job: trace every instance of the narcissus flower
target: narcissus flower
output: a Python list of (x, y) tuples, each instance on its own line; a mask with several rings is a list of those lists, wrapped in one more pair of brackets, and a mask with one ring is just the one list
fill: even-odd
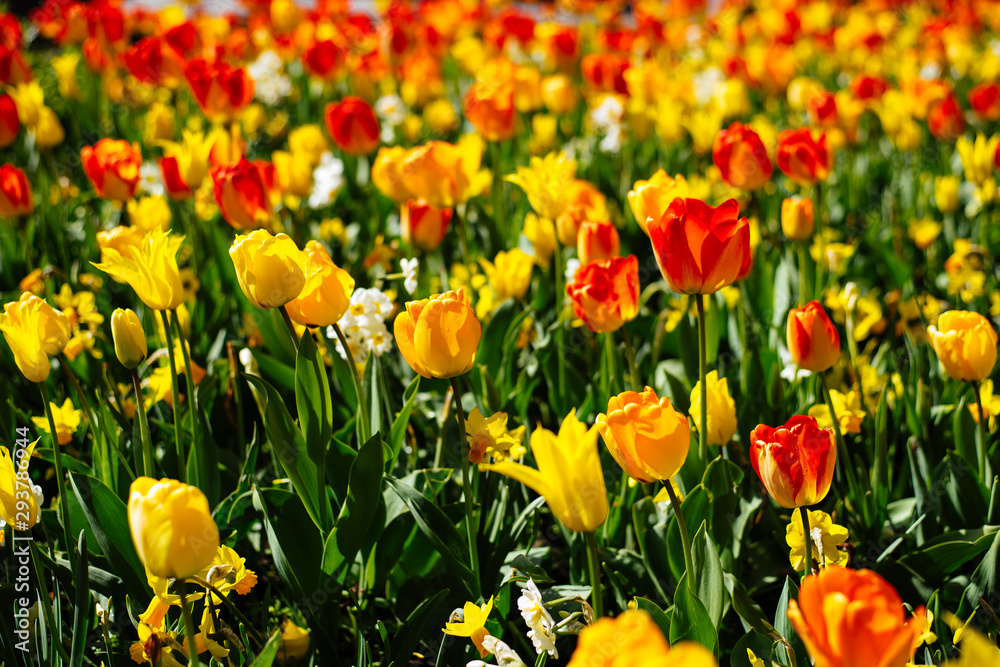
[[(729, 391), (728, 378), (719, 379), (717, 369), (707, 373), (707, 390), (708, 408), (707, 412), (708, 422), (707, 428), (709, 445), (728, 445), (737, 429), (737, 424), (735, 403)], [(701, 385), (700, 380), (691, 390), (689, 414), (696, 429), (701, 430)]]
[[(848, 529), (834, 523), (830, 515), (819, 510), (808, 510), (810, 533), (808, 538), (811, 542), (811, 555), (814, 560), (819, 562), (821, 568), (831, 565), (846, 566), (849, 561), (849, 553), (838, 549), (849, 537)], [(790, 549), (790, 564), (795, 571), (802, 571), (805, 567), (805, 540), (801, 512), (792, 512), (792, 518), (786, 529), (786, 542)]]
[(552, 152), (541, 158), (531, 157), (528, 167), (521, 166), (517, 167), (517, 173), (504, 178), (521, 188), (527, 197), (532, 209), (539, 215), (554, 221), (566, 206), (567, 191), (576, 174), (577, 164), (574, 160), (567, 159), (562, 152), (556, 153)]
[(534, 490), (545, 498), (552, 512), (567, 529), (579, 532), (592, 532), (603, 524), (608, 514), (608, 498), (597, 443), (597, 427), (588, 428), (576, 418), (575, 409), (564, 418), (558, 434), (541, 427), (533, 431), (530, 441), (531, 449), (538, 468), (508, 461), (479, 466), (481, 470), (494, 471), (517, 480)]
[(401, 236), (404, 241), (426, 251), (434, 250), (441, 244), (448, 230), (453, 213), (452, 208), (438, 209), (431, 206), (423, 199), (404, 201), (400, 211), (400, 218)]
[(802, 583), (798, 599), (789, 601), (787, 615), (817, 667), (903, 667), (910, 661), (919, 645), (925, 622), (925, 610), (919, 607), (910, 619), (906, 619), (904, 604), (895, 589), (879, 575), (869, 570), (853, 570), (831, 565), (822, 570), (819, 575), (807, 577)]
[(113, 313), (111, 320), (113, 338), (116, 355), (120, 363), (128, 369), (133, 370), (146, 358), (148, 350), (145, 333), (137, 315), (133, 310), (117, 308)]
[(840, 339), (838, 331), (819, 302), (814, 300), (800, 308), (793, 308), (789, 313), (787, 323), (787, 346), (793, 361), (799, 368), (814, 372), (823, 372), (832, 367), (840, 356)]
[(661, 168), (647, 181), (637, 181), (627, 196), (628, 202), (636, 220), (642, 230), (648, 234), (648, 226), (651, 221), (660, 219), (667, 210), (673, 200), (679, 197), (684, 198), (689, 196), (690, 190), (687, 182), (683, 176), (679, 174), (672, 178)]
[(259, 167), (241, 157), (238, 162), (227, 166), (217, 167), (211, 171), (214, 197), (224, 218), (234, 229), (243, 230), (258, 229), (271, 218), (272, 207), (268, 190), (265, 184)]
[(306, 283), (307, 254), (299, 249), (289, 236), (283, 233), (272, 235), (265, 230), (256, 230), (247, 235), (237, 235), (229, 251), (240, 286), (248, 300), (256, 306), (265, 309), (283, 306), (298, 297)]
[(577, 646), (569, 662), (569, 667), (617, 667), (627, 665), (669, 665), (673, 667), (719, 667), (711, 651), (700, 645), (690, 641), (682, 641), (670, 647), (659, 628), (648, 613), (642, 610), (627, 610), (615, 618), (605, 617), (588, 626), (581, 632)]
[(581, 225), (577, 237), (577, 252), (580, 262), (584, 264), (596, 260), (610, 259), (619, 255), (620, 251), (620, 236), (614, 224), (608, 220), (600, 220), (596, 221), (584, 221)]
[(660, 398), (651, 387), (646, 387), (643, 392), (626, 391), (609, 399), (607, 412), (597, 415), (596, 426), (615, 460), (630, 477), (642, 482), (667, 481), (677, 473), (686, 460), (690, 442), (690, 429), (686, 417), (674, 409), (668, 397)]
[(286, 308), (291, 319), (300, 324), (312, 327), (332, 325), (339, 321), (349, 308), (355, 284), (354, 278), (346, 271), (335, 264), (324, 246), (317, 241), (309, 240), (303, 250), (307, 258), (306, 267), (306, 281), (297, 298), (287, 303)]
[(138, 144), (119, 139), (104, 138), (92, 146), (84, 146), (81, 150), (82, 165), (85, 173), (99, 197), (117, 201), (126, 201), (134, 195), (139, 179), (142, 159)]
[(11, 164), (3, 164), (0, 168), (0, 216), (8, 218), (15, 218), (30, 214), (34, 209), (33, 195), (31, 187), (24, 172)]
[(998, 335), (986, 317), (975, 312), (954, 310), (943, 313), (939, 318), (937, 325), (928, 326), (928, 339), (946, 373), (954, 379), (964, 381), (981, 381), (990, 376), (996, 363)]
[(295, 664), (304, 660), (308, 653), (310, 644), (310, 631), (297, 626), (292, 620), (286, 618), (281, 627), (281, 640), (277, 655), (280, 664)]
[(800, 185), (812, 185), (826, 180), (832, 167), (832, 159), (827, 143), (827, 136), (823, 132), (817, 139), (809, 128), (801, 128), (796, 130), (784, 130), (778, 136), (777, 163), (783, 173)]
[(795, 196), (783, 199), (781, 210), (781, 225), (786, 237), (792, 240), (804, 240), (812, 236), (815, 225), (813, 200), (808, 197)]
[(498, 412), (487, 418), (481, 414), (478, 407), (474, 407), (465, 421), (466, 437), (470, 448), (469, 453), (469, 461), (475, 464), (480, 464), (487, 455), (499, 460), (507, 458), (518, 458), (524, 455), (526, 449), (521, 445), (525, 429), (524, 425), (509, 432), (507, 427), (508, 415), (503, 412)]
[(378, 146), (380, 131), (378, 119), (370, 105), (359, 97), (349, 96), (339, 101), (327, 104), (324, 113), (324, 119), (328, 131), (335, 144), (348, 155), (365, 155), (372, 152)]
[(68, 318), (45, 301), (29, 292), (23, 292), (19, 300), (5, 304), (4, 311), (0, 316), (0, 328), (14, 356), (15, 361), (24, 376), (31, 382), (45, 382), (51, 369), (48, 358), (60, 354), (71, 336), (71, 328)]
[(572, 301), (575, 314), (594, 332), (602, 333), (616, 331), (625, 323), (635, 318), (638, 313), (639, 290), (638, 261), (634, 254), (626, 258), (619, 257), (603, 260), (596, 260), (580, 266), (566, 288), (566, 292)]
[(242, 111), (253, 99), (256, 85), (245, 68), (237, 68), (220, 59), (210, 63), (204, 59), (199, 58), (188, 62), (184, 70), (184, 74), (199, 105), (207, 116), (216, 122), (227, 122), (237, 119)]
[(102, 262), (92, 264), (97, 268), (109, 274), (118, 282), (127, 282), (146, 305), (155, 310), (174, 310), (183, 302), (184, 292), (176, 255), (185, 237), (174, 236), (157, 228), (142, 237), (140, 242), (123, 244), (118, 248), (102, 245)]
[(813, 505), (821, 501), (828, 493), (833, 476), (836, 459), (836, 450), (831, 432), (819, 427), (815, 419), (804, 415), (797, 415), (788, 420), (785, 425), (776, 428), (761, 424), (756, 427), (751, 434), (750, 458), (752, 466), (774, 500), (783, 507), (790, 508)]
[(448, 622), (442, 632), (449, 635), (463, 637), (469, 637), (479, 652), (481, 658), (485, 657), (490, 653), (483, 647), (483, 641), (489, 634), (485, 627), (486, 622), (493, 607), (493, 598), (491, 597), (484, 605), (480, 606), (472, 602), (465, 602), (460, 620), (453, 615), (454, 620)]
[(675, 198), (661, 218), (649, 221), (648, 231), (661, 273), (672, 290), (682, 294), (711, 294), (736, 281), (749, 259), (751, 249), (748, 218), (739, 218), (739, 205), (733, 198), (715, 208), (700, 200)]
[[(70, 398), (66, 398), (62, 405), (53, 402), (49, 404), (56, 430), (56, 439), (59, 445), (65, 445), (71, 442), (73, 434), (78, 430), (82, 420), (83, 412), (75, 408)], [(32, 417), (32, 421), (39, 430), (45, 433), (51, 433), (47, 417), (46, 416)]]
[(470, 305), (463, 289), (435, 295), (428, 299), (406, 303), (405, 311), (397, 314), (394, 325), (394, 335), (398, 346), (404, 358), (417, 374), (427, 378), (448, 378), (463, 374), (473, 367), (481, 335), (481, 325)]
[(128, 509), (129, 525), (133, 541), (142, 564), (155, 576), (182, 579), (192, 576), (212, 561), (219, 549), (219, 534), (205, 495), (197, 488), (165, 477), (158, 481), (148, 477), (138, 477), (130, 486)]
[(23, 449), (23, 453), (15, 464), (7, 447), (0, 446), (0, 519), (19, 531), (28, 531), (37, 523), (40, 511), (39, 502), (35, 495), (28, 473), (29, 463), (38, 440), (36, 440)]
[(713, 147), (713, 162), (720, 171), (723, 181), (732, 186), (744, 190), (754, 190), (761, 187), (770, 180), (773, 169), (768, 153), (759, 136), (750, 126), (735, 121), (728, 129), (721, 130), (715, 139)]

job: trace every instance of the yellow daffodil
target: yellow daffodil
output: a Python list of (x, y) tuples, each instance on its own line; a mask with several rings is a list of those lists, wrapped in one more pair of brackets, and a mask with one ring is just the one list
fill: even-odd
[(463, 615), (461, 619), (456, 618), (458, 614), (453, 614), (452, 618), (456, 619), (447, 623), (442, 631), (446, 634), (461, 637), (469, 637), (477, 648), (481, 657), (485, 657), (489, 654), (483, 645), (483, 639), (489, 634), (485, 627), (486, 622), (493, 607), (493, 598), (491, 597), (484, 605), (480, 606), (472, 602), (465, 602), (463, 609)]
[[(71, 399), (67, 398), (61, 406), (53, 402), (49, 404), (57, 433), (57, 438), (60, 445), (66, 445), (72, 440), (72, 436), (80, 426), (83, 414), (81, 410), (75, 409)], [(43, 417), (32, 417), (32, 421), (41, 432), (50, 433), (48, 418)]]
[(303, 660), (308, 653), (310, 642), (310, 633), (308, 629), (304, 629), (295, 624), (292, 620), (286, 618), (281, 627), (281, 641), (277, 656), (281, 664), (294, 664)]
[[(861, 408), (860, 394), (856, 390), (852, 390), (845, 394), (831, 388), (830, 396), (839, 421), (840, 428), (842, 433), (860, 433), (860, 427), (866, 413)], [(829, 428), (833, 426), (828, 405), (820, 404), (810, 408), (807, 414), (817, 420), (820, 427)]]
[(518, 458), (524, 454), (524, 448), (521, 444), (525, 430), (523, 426), (508, 432), (507, 425), (508, 415), (503, 412), (496, 413), (487, 418), (483, 417), (477, 405), (469, 414), (465, 422), (466, 437), (470, 447), (469, 459), (473, 463), (480, 464), (486, 456), (490, 456), (497, 460), (502, 460), (510, 458)]
[(68, 284), (64, 283), (59, 292), (52, 297), (53, 302), (66, 316), (72, 329), (85, 325), (92, 327), (96, 327), (104, 323), (105, 317), (97, 310), (94, 292), (82, 291), (74, 293)]
[[(988, 427), (991, 432), (996, 430), (996, 418), (1000, 413), (1000, 397), (993, 394), (994, 385), (992, 379), (985, 379), (980, 386), (980, 399), (982, 403), (984, 412), (988, 415)], [(975, 421), (978, 423), (980, 418), (979, 409), (978, 405), (974, 404), (969, 405), (969, 409)]]
[[(846, 551), (842, 551), (837, 548), (848, 539), (848, 529), (833, 523), (831, 516), (823, 511), (809, 511), (809, 516), (811, 547), (811, 557), (823, 567), (831, 563), (846, 567), (850, 555)], [(801, 512), (792, 512), (792, 520), (786, 528), (786, 542), (790, 549), (790, 561), (794, 570), (801, 571), (805, 566), (805, 545)]]
[(557, 218), (565, 207), (567, 190), (570, 184), (575, 178), (577, 166), (575, 161), (567, 159), (562, 152), (552, 152), (541, 158), (537, 157), (530, 158), (530, 167), (518, 167), (516, 174), (508, 176), (504, 179), (518, 186), (524, 191), (532, 208), (539, 216), (553, 220)]

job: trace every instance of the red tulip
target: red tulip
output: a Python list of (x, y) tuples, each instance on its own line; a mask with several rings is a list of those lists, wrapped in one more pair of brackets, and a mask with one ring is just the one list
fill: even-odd
[(575, 314), (593, 331), (598, 333), (616, 331), (626, 322), (635, 318), (638, 312), (639, 286), (637, 256), (631, 255), (626, 258), (619, 257), (593, 261), (579, 267), (573, 279), (566, 287), (567, 294), (571, 297)]
[(344, 67), (345, 57), (343, 50), (331, 40), (316, 41), (306, 49), (302, 59), (307, 70), (313, 75), (327, 81), (334, 79)]
[(31, 187), (24, 172), (10, 164), (0, 165), (0, 215), (7, 218), (14, 218), (29, 214), (33, 211), (33, 200)]
[(753, 468), (773, 499), (782, 507), (791, 508), (813, 505), (821, 501), (828, 493), (832, 480), (836, 459), (836, 448), (830, 431), (819, 427), (815, 418), (805, 415), (797, 415), (788, 420), (784, 426), (776, 428), (761, 424), (754, 429), (751, 435), (750, 457)]
[(963, 134), (965, 127), (962, 111), (954, 95), (949, 93), (948, 96), (931, 107), (927, 116), (928, 128), (934, 138), (950, 140), (955, 139)]
[(760, 188), (770, 180), (773, 169), (768, 153), (759, 136), (750, 126), (735, 121), (728, 129), (721, 130), (715, 140), (713, 147), (713, 162), (720, 171), (723, 181), (732, 186), (744, 190), (754, 190)]
[(777, 163), (782, 172), (801, 185), (813, 185), (827, 179), (831, 169), (831, 156), (829, 152), (825, 133), (820, 134), (818, 141), (807, 127), (794, 130), (784, 130), (778, 136), (778, 144)]
[(449, 227), (453, 212), (451, 208), (438, 209), (429, 205), (425, 199), (406, 201), (402, 206), (400, 215), (401, 233), (403, 240), (425, 251), (437, 248), (443, 240)]
[(215, 199), (225, 220), (233, 227), (239, 230), (248, 230), (260, 228), (270, 217), (272, 208), (268, 192), (262, 178), (260, 169), (242, 157), (236, 164), (214, 168), (211, 173)]
[(184, 73), (195, 97), (205, 114), (213, 119), (230, 121), (236, 119), (253, 98), (255, 89), (254, 81), (244, 68), (235, 68), (223, 61), (209, 62), (204, 59), (197, 59), (189, 62), (185, 68)]
[(81, 150), (81, 158), (84, 171), (99, 196), (105, 199), (120, 201), (126, 201), (134, 195), (138, 182), (142, 160), (138, 145), (119, 139), (103, 138), (93, 146), (84, 146)]
[(794, 308), (789, 312), (787, 324), (787, 345), (793, 361), (800, 368), (814, 372), (822, 372), (832, 367), (840, 355), (840, 338), (838, 332), (820, 303), (814, 299), (802, 308)]
[(370, 105), (358, 97), (348, 96), (337, 102), (332, 102), (326, 105), (324, 116), (327, 129), (334, 142), (341, 150), (350, 155), (365, 155), (372, 152), (379, 145), (379, 123)]
[(968, 99), (971, 107), (980, 119), (988, 121), (994, 121), (1000, 119), (1000, 85), (992, 82), (985, 82), (977, 85), (970, 90), (968, 94)]
[(20, 123), (15, 102), (9, 94), (0, 94), (0, 147), (5, 147), (11, 144), (17, 138), (20, 128)]

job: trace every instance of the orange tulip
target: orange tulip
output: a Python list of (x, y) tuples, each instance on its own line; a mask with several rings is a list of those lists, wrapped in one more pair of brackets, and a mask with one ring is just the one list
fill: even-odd
[(248, 104), (252, 101), (255, 90), (255, 83), (244, 68), (235, 68), (223, 61), (210, 62), (200, 58), (189, 62), (185, 68), (184, 73), (195, 97), (205, 114), (215, 121), (234, 121)]
[(828, 148), (826, 134), (822, 133), (817, 140), (808, 128), (801, 128), (796, 130), (783, 130), (778, 136), (777, 163), (782, 172), (801, 185), (812, 185), (826, 180), (832, 167), (832, 159)]
[(326, 105), (324, 116), (327, 129), (334, 142), (341, 150), (350, 155), (365, 155), (372, 152), (379, 145), (379, 123), (370, 105), (358, 97), (349, 96), (344, 98), (339, 102), (332, 102)]
[(782, 201), (781, 214), (781, 225), (786, 237), (792, 240), (803, 240), (812, 236), (814, 229), (814, 206), (811, 198), (797, 196), (786, 198)]
[(225, 220), (234, 228), (240, 230), (258, 229), (270, 219), (272, 207), (268, 191), (263, 180), (259, 167), (242, 158), (236, 164), (214, 168), (211, 173), (213, 181), (215, 199)]
[(776, 428), (761, 424), (756, 427), (751, 434), (750, 458), (753, 468), (773, 499), (782, 507), (791, 508), (813, 505), (821, 501), (828, 494), (834, 471), (837, 453), (832, 434), (828, 429), (820, 428), (815, 418), (805, 415), (797, 415), (788, 420), (784, 426)]
[(20, 123), (15, 102), (9, 94), (0, 94), (0, 147), (5, 147), (11, 144), (17, 138), (20, 128)]
[(401, 234), (404, 241), (426, 251), (433, 250), (438, 247), (443, 240), (448, 230), (453, 212), (450, 208), (440, 209), (432, 207), (423, 199), (406, 201), (402, 206), (400, 216)]
[(565, 288), (572, 301), (575, 314), (593, 331), (599, 333), (615, 331), (625, 323), (635, 318), (638, 312), (639, 287), (638, 270), (638, 260), (634, 254), (624, 258), (618, 257), (590, 262), (579, 267), (573, 279)]
[(303, 54), (302, 61), (309, 73), (326, 81), (332, 80), (344, 69), (345, 57), (344, 51), (331, 40), (315, 41)]
[(954, 95), (949, 93), (944, 99), (935, 103), (929, 110), (927, 118), (928, 128), (933, 137), (937, 139), (954, 140), (963, 134), (965, 127), (961, 109)]
[(585, 264), (595, 260), (609, 259), (618, 256), (620, 252), (620, 238), (617, 230), (613, 223), (607, 220), (599, 220), (597, 221), (584, 221), (580, 227), (577, 237), (577, 251), (580, 262)]
[(814, 372), (823, 372), (832, 367), (840, 355), (840, 339), (838, 331), (819, 302), (814, 300), (807, 304), (802, 308), (794, 308), (789, 312), (787, 324), (787, 346), (793, 361), (800, 368)]
[(338, 322), (348, 310), (355, 282), (348, 272), (335, 264), (324, 246), (313, 240), (306, 242), (304, 250), (307, 260), (305, 271), (307, 280), (298, 297), (285, 305), (288, 315), (296, 322), (310, 327), (329, 326)]
[(690, 442), (690, 427), (686, 417), (675, 410), (667, 397), (659, 398), (654, 390), (647, 386), (643, 392), (626, 391), (609, 399), (607, 413), (598, 415), (596, 425), (605, 443), (615, 460), (630, 477), (639, 481), (648, 482), (667, 480), (677, 473), (686, 460)]
[(510, 138), (514, 135), (516, 112), (514, 101), (515, 89), (513, 82), (513, 69), (506, 61), (503, 65), (495, 63), (488, 64), (484, 76), (470, 87), (464, 99), (464, 110), (467, 117), (486, 141), (502, 141)]
[(903, 667), (913, 658), (926, 624), (926, 614), (923, 607), (918, 608), (910, 619), (906, 619), (904, 606), (896, 590), (879, 575), (869, 570), (852, 570), (829, 563), (818, 575), (806, 577), (802, 584), (797, 600), (789, 600), (787, 615), (817, 667)]
[(415, 372), (426, 378), (450, 378), (466, 373), (473, 367), (481, 335), (481, 325), (463, 289), (435, 295), (430, 298), (406, 303), (405, 310), (397, 315), (394, 324), (394, 336), (401, 354)]
[(587, 220), (605, 220), (609, 218), (605, 196), (591, 182), (581, 179), (573, 179), (566, 187), (565, 206), (562, 212), (556, 219), (556, 229), (559, 240), (563, 245), (572, 247), (577, 245), (577, 239), (580, 227)]
[(5, 164), (0, 167), (0, 217), (13, 218), (30, 214), (33, 210), (33, 200), (31, 187), (24, 172), (10, 164)]
[(749, 221), (739, 217), (739, 205), (733, 198), (715, 208), (697, 199), (682, 199), (677, 197), (660, 218), (649, 221), (648, 231), (660, 270), (672, 291), (683, 294), (711, 294), (733, 283), (748, 266), (750, 250)]
[(106, 199), (118, 201), (125, 201), (132, 198), (137, 187), (142, 159), (138, 144), (119, 139), (103, 138), (93, 146), (84, 146), (81, 151), (81, 158), (84, 171), (99, 196)]
[(749, 126), (735, 121), (728, 129), (721, 130), (715, 140), (713, 147), (713, 162), (720, 171), (723, 181), (732, 186), (744, 190), (754, 190), (760, 188), (770, 180), (773, 168), (766, 149), (758, 134)]

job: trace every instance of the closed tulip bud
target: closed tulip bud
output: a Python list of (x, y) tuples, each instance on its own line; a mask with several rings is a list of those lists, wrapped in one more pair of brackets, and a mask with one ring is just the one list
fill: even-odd
[(833, 476), (837, 453), (831, 431), (819, 427), (815, 418), (805, 415), (797, 415), (788, 420), (784, 426), (776, 428), (761, 424), (756, 427), (751, 434), (750, 458), (752, 466), (773, 499), (782, 507), (791, 508), (814, 505), (822, 500), (828, 493)]
[(638, 260), (634, 254), (625, 258), (619, 257), (591, 262), (580, 266), (566, 290), (572, 301), (575, 314), (594, 332), (601, 333), (615, 331), (638, 315), (639, 284), (638, 271)]
[(158, 481), (149, 477), (138, 477), (130, 486), (128, 509), (129, 527), (139, 559), (148, 571), (157, 577), (183, 579), (191, 576), (208, 566), (216, 556), (220, 544), (218, 530), (205, 495), (198, 488), (173, 480), (165, 478)]
[(32, 382), (45, 382), (51, 369), (49, 358), (60, 353), (69, 341), (71, 330), (69, 321), (65, 314), (55, 309), (45, 301), (29, 292), (23, 292), (19, 300), (5, 304), (4, 311), (0, 316), (0, 328), (14, 356), (16, 364), (26, 378)]
[(819, 302), (814, 300), (807, 304), (802, 308), (793, 308), (788, 315), (786, 338), (787, 346), (793, 361), (799, 368), (817, 373), (825, 371), (834, 365), (840, 354), (840, 339), (838, 331)]
[(577, 251), (580, 262), (585, 264), (595, 260), (610, 259), (619, 255), (620, 251), (620, 236), (614, 224), (607, 220), (599, 221), (585, 221), (580, 227), (577, 237)]
[(10, 164), (0, 165), (0, 216), (8, 218), (14, 218), (29, 214), (33, 211), (34, 205), (31, 187), (24, 172)]
[(773, 168), (766, 149), (758, 134), (748, 126), (735, 121), (730, 127), (719, 132), (713, 144), (713, 162), (718, 169), (724, 182), (736, 188), (749, 191), (760, 188), (770, 180)]
[[(706, 390), (707, 394), (707, 415), (708, 421), (707, 432), (709, 445), (726, 445), (730, 443), (737, 429), (737, 421), (735, 403), (730, 393), (728, 385), (728, 379), (724, 377), (720, 380), (718, 376), (718, 371), (713, 370), (707, 374)], [(701, 382), (699, 381), (691, 391), (689, 413), (696, 429), (701, 430)]]
[(414, 371), (425, 378), (449, 378), (463, 374), (472, 368), (481, 336), (481, 325), (469, 303), (466, 293), (460, 289), (435, 295), (428, 299), (406, 303), (405, 310), (397, 315), (394, 324), (394, 335), (401, 354)]
[(651, 220), (659, 220), (667, 210), (673, 200), (679, 197), (686, 198), (689, 193), (689, 187), (684, 177), (679, 174), (672, 179), (664, 170), (660, 169), (647, 181), (637, 181), (627, 196), (630, 207), (636, 220), (643, 232), (648, 234), (648, 225)]
[(271, 217), (272, 207), (268, 190), (264, 182), (260, 168), (241, 157), (238, 163), (215, 168), (211, 171), (214, 197), (225, 220), (234, 228), (241, 231), (257, 229), (266, 223)]
[(897, 591), (881, 576), (869, 570), (853, 570), (829, 563), (818, 575), (807, 577), (802, 583), (797, 600), (789, 600), (787, 615), (816, 665), (823, 667), (903, 667), (910, 663), (919, 645), (927, 623), (926, 613), (923, 607), (916, 609), (912, 617), (907, 620), (904, 605)]
[(324, 113), (324, 118), (328, 132), (336, 145), (348, 155), (365, 155), (370, 153), (378, 146), (380, 132), (379, 123), (370, 105), (359, 97), (349, 96), (340, 101), (327, 104)]
[(11, 144), (18, 136), (20, 129), (20, 124), (16, 104), (13, 99), (9, 94), (3, 93), (0, 97), (0, 147), (5, 147)]
[(642, 482), (650, 482), (668, 480), (679, 471), (687, 457), (690, 441), (690, 428), (686, 417), (675, 410), (667, 397), (659, 398), (651, 387), (646, 387), (642, 393), (627, 391), (610, 398), (606, 414), (597, 415), (596, 425), (605, 443), (615, 460), (630, 477)]
[(96, 192), (102, 198), (117, 201), (126, 201), (134, 195), (138, 182), (142, 158), (137, 144), (118, 139), (104, 138), (92, 146), (84, 146), (81, 151), (81, 158), (84, 171)]
[(111, 322), (115, 353), (120, 363), (129, 370), (135, 369), (147, 356), (147, 343), (145, 333), (137, 314), (130, 309), (117, 308), (112, 315)]
[(818, 141), (809, 128), (802, 128), (795, 130), (784, 130), (778, 136), (777, 163), (782, 172), (798, 184), (808, 186), (827, 180), (832, 166), (832, 162), (825, 133), (820, 134)]
[(962, 381), (981, 381), (990, 376), (996, 363), (998, 335), (985, 316), (975, 312), (954, 310), (944, 313), (939, 317), (937, 325), (928, 326), (928, 339), (946, 373), (954, 379)]
[(306, 282), (298, 297), (285, 305), (291, 319), (301, 324), (312, 327), (332, 325), (339, 321), (349, 308), (355, 282), (349, 273), (335, 264), (324, 246), (316, 241), (311, 240), (306, 243), (304, 251), (307, 258), (306, 269)]
[(24, 481), (29, 479), (28, 465), (32, 458), (33, 451), (38, 441), (26, 445), (16, 463), (11, 457), (10, 451), (5, 446), (0, 446), (0, 519), (18, 531), (28, 531), (38, 522), (40, 511), (37, 500), (28, 483)]
[(246, 69), (233, 67), (221, 59), (210, 63), (204, 59), (199, 58), (189, 62), (185, 67), (184, 74), (199, 105), (207, 116), (217, 122), (228, 122), (237, 119), (243, 110), (253, 100), (255, 89), (255, 82)]
[(283, 306), (298, 297), (306, 283), (306, 268), (308, 260), (306, 254), (297, 247), (290, 237), (283, 233), (273, 236), (265, 230), (256, 230), (247, 235), (237, 235), (229, 251), (241, 288), (248, 300), (256, 306), (265, 309)]
[(102, 245), (102, 262), (92, 264), (112, 276), (116, 281), (129, 283), (143, 302), (153, 310), (174, 310), (183, 302), (184, 292), (176, 255), (185, 237), (175, 237), (159, 228), (155, 228), (139, 240), (130, 235), (123, 235), (118, 246)]
[(781, 217), (781, 225), (786, 237), (792, 240), (805, 240), (812, 236), (815, 224), (814, 219), (814, 208), (813, 201), (810, 197), (793, 196), (782, 200)]
[(443, 240), (448, 230), (453, 212), (451, 208), (439, 209), (430, 206), (424, 199), (406, 201), (402, 206), (400, 214), (401, 233), (403, 240), (423, 250), (428, 251), (436, 249)]
[(675, 198), (661, 218), (649, 222), (648, 231), (655, 255), (662, 274), (672, 290), (680, 294), (711, 294), (733, 283), (747, 266), (750, 252), (749, 220), (739, 217), (739, 205), (734, 198), (714, 208), (699, 200)]

